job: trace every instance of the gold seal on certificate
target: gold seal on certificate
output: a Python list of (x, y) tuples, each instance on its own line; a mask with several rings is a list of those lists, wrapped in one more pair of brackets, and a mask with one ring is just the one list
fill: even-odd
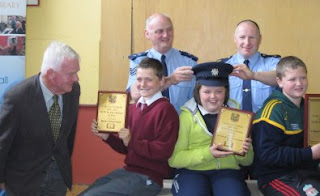
[(304, 136), (305, 141), (304, 142), (306, 147), (312, 146), (318, 143), (320, 143), (320, 94), (305, 94), (305, 98), (304, 119), (304, 130), (305, 138)]
[(117, 132), (122, 128), (126, 127), (127, 123), (127, 117), (129, 101), (129, 94), (126, 92), (103, 91), (102, 91), (98, 92), (97, 116), (97, 121), (98, 125), (97, 130), (100, 132)]
[(251, 126), (253, 118), (253, 113), (245, 111), (223, 107), (222, 108), (218, 116), (212, 140), (214, 144), (221, 144), (223, 149), (227, 151), (231, 151), (237, 154), (242, 155), (241, 150), (242, 152), (242, 144), (245, 138), (249, 136)]

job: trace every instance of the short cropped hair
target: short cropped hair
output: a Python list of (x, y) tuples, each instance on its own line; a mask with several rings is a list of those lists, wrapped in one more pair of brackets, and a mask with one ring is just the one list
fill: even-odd
[(148, 31), (149, 29), (149, 25), (154, 18), (161, 16), (167, 19), (172, 23), (171, 19), (170, 18), (167, 14), (161, 13), (156, 13), (158, 14), (154, 14), (150, 16), (146, 19), (146, 27), (145, 27)]
[[(196, 103), (202, 106), (201, 100), (200, 97), (200, 92), (199, 94), (200, 89), (203, 85), (198, 82), (197, 82), (194, 89), (193, 93), (193, 97), (194, 97)], [(229, 98), (229, 84), (224, 86), (226, 90), (225, 92), (225, 96), (224, 105), (227, 105)]]
[(59, 70), (61, 67), (63, 60), (67, 58), (70, 59), (76, 59), (80, 60), (80, 58), (77, 52), (69, 46), (67, 44), (60, 42), (56, 41), (52, 41), (46, 49), (44, 53), (41, 70), (42, 73), (45, 73), (48, 69)]
[(253, 25), (257, 28), (259, 35), (260, 33), (260, 28), (258, 24), (256, 24), (258, 23), (254, 21), (249, 19), (245, 19), (247, 20), (243, 20), (238, 23), (236, 27), (237, 27), (242, 23), (249, 22), (253, 24), (255, 24)]
[(163, 70), (163, 66), (161, 62), (159, 60), (152, 58), (147, 57), (143, 59), (139, 64), (138, 68), (144, 69), (151, 68), (154, 72), (156, 76), (160, 79), (162, 79), (164, 76)]
[(276, 70), (276, 74), (279, 79), (283, 79), (282, 78), (285, 74), (285, 72), (288, 68), (293, 69), (297, 69), (298, 67), (302, 67), (306, 72), (307, 74), (307, 68), (305, 64), (302, 60), (297, 57), (293, 56), (288, 56), (281, 58), (277, 65)]

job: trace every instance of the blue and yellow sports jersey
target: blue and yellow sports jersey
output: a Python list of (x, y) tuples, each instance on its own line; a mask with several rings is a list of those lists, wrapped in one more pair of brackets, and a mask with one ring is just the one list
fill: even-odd
[(304, 148), (304, 133), (303, 129), (304, 125), (304, 105), (302, 100), (300, 107), (297, 106), (292, 102), (282, 93), (276, 89), (264, 103), (262, 108), (256, 113), (252, 128), (252, 134), (254, 153), (255, 154), (254, 161), (254, 171), (257, 178), (259, 186), (266, 184), (277, 178), (278, 178), (298, 169), (308, 169), (312, 170), (317, 168), (317, 162), (312, 160), (312, 153), (311, 148)]

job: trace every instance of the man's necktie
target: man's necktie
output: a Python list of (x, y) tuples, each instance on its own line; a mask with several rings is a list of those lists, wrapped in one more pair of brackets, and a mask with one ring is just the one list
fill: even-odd
[(59, 136), (61, 124), (61, 118), (60, 107), (58, 101), (58, 95), (55, 95), (52, 97), (54, 102), (51, 107), (49, 111), (49, 117), (52, 133), (54, 143), (55, 142), (56, 142)]
[[(242, 105), (242, 109), (246, 111), (252, 111), (252, 99), (251, 84), (251, 80), (243, 80), (243, 94)], [(245, 63), (250, 70), (249, 65), (249, 60), (245, 60), (244, 63), (244, 65)]]
[[(165, 60), (166, 56), (165, 58), (165, 55), (162, 55), (161, 58), (161, 62), (163, 66), (163, 72), (164, 76), (168, 76), (168, 72), (167, 67)], [(166, 90), (162, 91), (162, 95), (168, 98), (169, 100), (169, 89), (167, 88)]]

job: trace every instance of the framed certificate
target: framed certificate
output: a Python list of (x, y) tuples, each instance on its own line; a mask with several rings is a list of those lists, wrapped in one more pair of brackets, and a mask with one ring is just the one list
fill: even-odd
[(305, 147), (313, 146), (314, 145), (318, 143), (320, 143), (320, 94), (305, 94), (305, 98), (304, 119), (304, 132), (305, 136), (304, 139), (304, 143)]
[(97, 115), (97, 119), (98, 126), (97, 128), (99, 132), (117, 132), (122, 128), (127, 127), (127, 120), (129, 100), (129, 94), (126, 92), (104, 91), (100, 91), (98, 92)]
[(242, 149), (242, 144), (246, 137), (250, 136), (250, 130), (252, 123), (253, 117), (253, 113), (236, 109), (226, 108), (228, 107), (222, 107), (217, 119), (213, 136), (212, 142), (215, 144), (222, 144), (223, 150), (230, 151), (234, 152), (235, 154), (244, 155), (241, 153)]

